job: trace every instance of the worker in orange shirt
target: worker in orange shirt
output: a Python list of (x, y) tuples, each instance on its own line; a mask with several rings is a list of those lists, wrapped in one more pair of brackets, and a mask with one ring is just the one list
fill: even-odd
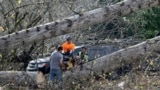
[(66, 42), (62, 44), (63, 49), (64, 53), (67, 53), (69, 51), (71, 54), (73, 52), (75, 48), (75, 44), (72, 42), (72, 38), (70, 37), (69, 36), (66, 40)]
[(74, 56), (73, 58), (73, 53), (71, 52), (73, 52), (75, 48), (75, 44), (72, 42), (72, 38), (70, 37), (69, 36), (66, 40), (66, 42), (62, 44), (63, 50), (64, 54), (63, 52), (63, 58), (64, 56), (63, 61), (65, 68), (64, 70), (67, 70), (73, 67), (75, 63)]

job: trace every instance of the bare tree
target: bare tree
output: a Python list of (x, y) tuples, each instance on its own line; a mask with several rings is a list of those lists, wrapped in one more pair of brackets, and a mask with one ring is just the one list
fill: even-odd
[(83, 15), (75, 15), (70, 17), (63, 20), (58, 21), (49, 23), (31, 28), (26, 29), (19, 32), (14, 33), (4, 36), (0, 38), (0, 47), (1, 49), (10, 48), (16, 48), (16, 47), (21, 45), (25, 45), (39, 41), (45, 39), (52, 37), (55, 37), (59, 35), (63, 35), (68, 33), (73, 32), (77, 30), (81, 30), (88, 27), (89, 26), (98, 23), (106, 21), (109, 21), (116, 17), (120, 16), (124, 16), (132, 13), (139, 10), (159, 5), (159, 1), (157, 0), (152, 1), (144, 0), (126, 0), (128, 1), (123, 1), (118, 3), (114, 5), (107, 6), (103, 8), (99, 8), (82, 14)]

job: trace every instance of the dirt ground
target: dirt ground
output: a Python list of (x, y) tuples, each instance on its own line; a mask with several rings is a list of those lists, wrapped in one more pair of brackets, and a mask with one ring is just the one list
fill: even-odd
[(105, 79), (102, 79), (98, 81), (95, 81), (92, 86), (91, 86), (86, 90), (160, 90), (160, 75), (159, 77), (160, 72), (146, 72), (135, 70), (132, 71), (125, 75), (120, 77), (120, 79), (110, 81)]

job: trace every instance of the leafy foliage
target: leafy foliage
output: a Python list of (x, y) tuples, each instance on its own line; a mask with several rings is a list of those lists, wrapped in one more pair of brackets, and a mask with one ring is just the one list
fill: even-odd
[(129, 22), (132, 26), (132, 29), (135, 30), (135, 36), (138, 37), (146, 39), (151, 38), (152, 38), (160, 33), (160, 18), (159, 20), (160, 16), (160, 7), (154, 7), (149, 9), (141, 11), (140, 11), (127, 17), (129, 21)]

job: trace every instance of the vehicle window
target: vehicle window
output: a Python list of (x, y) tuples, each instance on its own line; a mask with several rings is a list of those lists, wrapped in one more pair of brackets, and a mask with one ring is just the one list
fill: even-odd
[(78, 48), (74, 50), (73, 55), (74, 56), (76, 56), (78, 53), (79, 52), (81, 51), (81, 48)]
[(47, 57), (51, 56), (51, 54), (45, 54), (45, 57)]
[(119, 49), (109, 46), (92, 46), (94, 47), (90, 47), (88, 50), (89, 61), (94, 60), (97, 58), (98, 58), (111, 53), (118, 50)]
[(42, 54), (37, 57), (39, 58), (43, 58), (43, 55)]
[(102, 47), (97, 46), (95, 47), (91, 47), (88, 52), (89, 52), (89, 62), (91, 60), (95, 60), (95, 59), (105, 55), (107, 54), (106, 49)]

